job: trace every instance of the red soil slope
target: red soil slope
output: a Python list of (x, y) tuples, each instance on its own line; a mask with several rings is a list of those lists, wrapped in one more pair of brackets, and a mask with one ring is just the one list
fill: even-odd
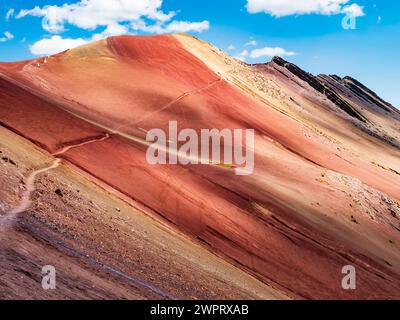
[[(148, 207), (175, 227), (204, 243), (213, 251), (264, 281), (297, 298), (400, 298), (400, 227), (398, 202), (400, 198), (399, 149), (362, 132), (346, 117), (327, 111), (314, 99), (312, 108), (321, 114), (322, 119), (347, 132), (340, 141), (325, 143), (319, 122), (285, 112), (257, 96), (256, 91), (246, 90), (210, 69), (207, 63), (192, 55), (172, 36), (150, 37), (116, 37), (46, 58), (18, 63), (0, 65), (0, 120), (2, 125), (33, 141), (52, 153), (72, 143), (82, 142), (110, 133), (109, 139), (68, 150), (61, 156), (117, 190)], [(147, 131), (154, 128), (167, 129), (169, 120), (177, 120), (180, 128), (192, 128), (199, 132), (203, 128), (255, 129), (255, 173), (249, 176), (237, 176), (231, 168), (207, 165), (150, 165), (145, 158), (146, 146), (143, 142)], [(342, 266), (355, 265), (358, 272), (357, 291), (346, 291), (341, 288)], [(299, 88), (281, 75), (265, 72), (264, 77), (276, 77), (283, 91), (295, 95)], [(303, 97), (296, 98), (306, 109), (310, 107)], [(359, 155), (372, 153), (376, 162)]]

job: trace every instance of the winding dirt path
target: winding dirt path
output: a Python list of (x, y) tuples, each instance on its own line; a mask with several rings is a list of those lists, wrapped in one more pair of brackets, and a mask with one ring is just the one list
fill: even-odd
[(27, 210), (32, 204), (31, 195), (35, 190), (35, 181), (37, 176), (50, 170), (57, 168), (61, 162), (61, 159), (55, 159), (51, 165), (47, 167), (33, 171), (25, 180), (25, 186), (26, 188), (23, 193), (19, 205), (0, 218), (0, 231), (3, 231), (8, 228), (13, 226), (16, 219), (17, 215)]
[(103, 138), (97, 138), (86, 141), (78, 144), (74, 144), (67, 146), (56, 152), (51, 155), (55, 156), (55, 157), (63, 154), (71, 149), (76, 148), (90, 144), (95, 143), (93, 142), (98, 142), (106, 140), (110, 138), (110, 134), (106, 133)]
[[(18, 206), (11, 210), (5, 215), (0, 217), (0, 231), (3, 231), (13, 226), (17, 217), (17, 215), (24, 212), (30, 208), (32, 204), (31, 195), (36, 190), (35, 183), (37, 176), (44, 173), (57, 168), (61, 163), (62, 160), (59, 158), (55, 158), (53, 162), (50, 166), (33, 171), (25, 180), (25, 188)], [(71, 149), (81, 147), (93, 143), (103, 141), (111, 137), (107, 132), (103, 137), (94, 139), (77, 144), (73, 144), (65, 147), (58, 151), (52, 154), (55, 157), (59, 156), (63, 154)]]

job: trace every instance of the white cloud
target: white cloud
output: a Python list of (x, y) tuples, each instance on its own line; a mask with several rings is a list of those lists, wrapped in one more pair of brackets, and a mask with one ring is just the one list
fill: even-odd
[(166, 26), (165, 30), (172, 33), (179, 32), (188, 32), (193, 31), (201, 33), (202, 32), (209, 29), (210, 23), (207, 21), (198, 22), (178, 21), (174, 21), (172, 22)]
[(127, 33), (128, 32), (128, 28), (126, 26), (118, 24), (111, 24), (107, 26), (107, 28), (101, 33), (104, 35), (109, 36), (122, 35)]
[(280, 47), (263, 47), (265, 48), (255, 49), (251, 51), (250, 56), (252, 58), (269, 57), (278, 56), (282, 57), (287, 56), (292, 56), (296, 55), (296, 53), (292, 51), (288, 51)]
[(351, 16), (356, 17), (364, 16), (365, 14), (363, 10), (363, 7), (361, 7), (357, 4), (351, 4), (351, 5), (344, 7), (342, 11), (344, 13)]
[(142, 31), (148, 33), (165, 33), (165, 29), (163, 28), (161, 23), (155, 23), (157, 24), (148, 25), (143, 19), (139, 19), (135, 21), (134, 21), (130, 24), (130, 28), (133, 30), (138, 31)]
[(232, 44), (230, 44), (227, 49), (228, 51), (232, 51), (236, 49), (236, 47)]
[(257, 45), (257, 41), (256, 40), (252, 40), (248, 42), (244, 45), (247, 46), (256, 46)]
[(43, 39), (33, 44), (30, 48), (32, 54), (37, 55), (51, 55), (86, 44), (88, 41), (80, 38), (76, 39), (62, 38), (61, 36), (55, 35), (50, 38)]
[(156, 33), (160, 34), (167, 33), (178, 33), (197, 32), (201, 33), (202, 32), (209, 29), (210, 25), (208, 21), (197, 22), (179, 21), (173, 21), (165, 26), (163, 23), (158, 23), (151, 25), (146, 24), (146, 22), (140, 19), (132, 23), (131, 26), (132, 30), (138, 31), (142, 31), (148, 33)]
[(44, 29), (49, 32), (54, 33), (58, 33), (64, 31), (66, 23), (86, 30), (93, 30), (101, 26), (107, 26), (119, 23), (134, 21), (142, 17), (160, 22), (165, 22), (170, 20), (175, 14), (175, 12), (164, 13), (161, 9), (162, 4), (162, 0), (138, 0), (134, 1), (130, 0), (80, 0), (79, 2), (71, 4), (66, 3), (60, 6), (52, 5), (42, 7), (38, 7), (28, 10), (22, 10), (18, 13), (17, 18), (21, 18), (29, 15), (43, 18), (42, 23)]
[(0, 38), (0, 42), (6, 42), (10, 40), (14, 39), (14, 35), (7, 31), (5, 33), (4, 31), (4, 36)]
[(112, 36), (116, 36), (123, 35), (127, 34), (129, 30), (127, 29), (129, 28), (124, 25), (118, 24), (109, 24), (103, 32), (96, 34), (95, 33), (92, 37), (92, 41), (96, 41)]
[(163, 0), (82, 0), (72, 4), (54, 5), (34, 8), (29, 10), (21, 10), (16, 17), (21, 18), (28, 16), (42, 17), (42, 25), (45, 30), (51, 33), (60, 33), (64, 31), (67, 24), (86, 30), (94, 30), (99, 27), (106, 27), (104, 32), (94, 35), (95, 40), (96, 39), (112, 35), (119, 35), (128, 33), (130, 28), (151, 33), (160, 33), (191, 32), (189, 31), (200, 32), (209, 29), (210, 25), (208, 21), (195, 22), (185, 21), (172, 21), (172, 18), (177, 14), (173, 11), (169, 12), (165, 12), (161, 9)]
[[(78, 39), (64, 38), (58, 35), (54, 35), (50, 38), (46, 38), (38, 41), (29, 47), (33, 55), (51, 55), (86, 44), (92, 41), (100, 40), (110, 36), (126, 34), (129, 32), (129, 27), (118, 23), (109, 23), (103, 32), (94, 34), (91, 38), (85, 39), (80, 38)], [(136, 22), (132, 23), (131, 28), (144, 31), (160, 33), (175, 32), (182, 32), (195, 31), (200, 32), (209, 28), (209, 22), (207, 21), (199, 22), (173, 21), (164, 27), (161, 22), (155, 25), (148, 26), (140, 19)]]
[(8, 10), (6, 14), (6, 21), (10, 20), (10, 18), (14, 15), (15, 11), (12, 7), (11, 9)]
[(279, 17), (293, 15), (312, 14), (331, 15), (335, 14), (346, 13), (344, 10), (349, 10), (357, 12), (359, 16), (364, 14), (362, 8), (358, 4), (353, 4), (349, 6), (345, 6), (351, 0), (247, 0), (247, 4), (246, 7), (249, 13), (255, 13), (264, 12), (276, 17)]

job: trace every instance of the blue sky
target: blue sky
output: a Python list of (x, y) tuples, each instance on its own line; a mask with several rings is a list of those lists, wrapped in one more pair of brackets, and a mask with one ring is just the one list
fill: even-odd
[[(400, 106), (400, 88), (399, 84), (400, 60), (400, 1), (385, 0), (200, 0), (10, 0), (4, 0), (0, 6), (0, 61), (15, 61), (53, 53), (60, 50), (112, 35), (121, 34), (149, 34), (187, 31), (250, 63), (270, 61), (272, 54), (279, 54), (310, 72), (316, 74), (323, 73), (353, 76), (399, 108)], [(342, 22), (344, 18), (353, 16), (356, 23), (356, 29), (343, 28)]]

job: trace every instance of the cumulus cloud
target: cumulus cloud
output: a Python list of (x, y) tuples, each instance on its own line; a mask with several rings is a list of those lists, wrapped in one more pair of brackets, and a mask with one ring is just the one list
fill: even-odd
[(363, 8), (356, 4), (346, 6), (350, 0), (247, 0), (247, 4), (246, 7), (249, 13), (255, 13), (264, 12), (276, 17), (280, 17), (292, 15), (314, 14), (329, 15), (351, 12), (355, 13), (359, 16), (364, 15)]
[(7, 31), (5, 33), (4, 31), (4, 36), (0, 38), (0, 42), (6, 42), (10, 40), (14, 39), (14, 35)]
[(172, 22), (166, 26), (165, 30), (168, 32), (172, 33), (179, 32), (188, 32), (193, 31), (201, 33), (202, 32), (209, 29), (210, 23), (207, 21), (198, 22), (178, 21), (174, 21)]
[(92, 37), (87, 39), (80, 38), (76, 39), (68, 38), (64, 38), (58, 35), (55, 35), (51, 37), (40, 40), (30, 46), (30, 50), (32, 54), (40, 56), (41, 55), (50, 55), (54, 54), (86, 44), (93, 41), (97, 41), (111, 36), (127, 34), (129, 29), (125, 26), (117, 24), (110, 24), (103, 32), (92, 35)]
[(71, 25), (86, 30), (94, 30), (100, 27), (107, 27), (104, 32), (95, 35), (97, 39), (103, 36), (126, 34), (130, 26), (133, 30), (139, 30), (152, 33), (192, 32), (201, 32), (209, 28), (209, 21), (204, 21), (198, 22), (180, 21), (172, 20), (176, 15), (175, 11), (165, 12), (162, 9), (162, 0), (81, 0), (73, 4), (52, 5), (25, 10), (21, 10), (16, 17), (21, 18), (28, 16), (33, 16), (42, 18), (42, 26), (48, 32), (57, 34), (65, 31), (66, 25)]
[(112, 36), (126, 35), (129, 31), (128, 27), (124, 25), (118, 24), (109, 24), (103, 32), (95, 34), (92, 37), (92, 41), (96, 41)]
[(131, 24), (131, 29), (135, 31), (140, 31), (148, 33), (156, 33), (160, 34), (171, 33), (182, 33), (191, 32), (191, 31), (200, 33), (204, 31), (209, 29), (210, 23), (207, 21), (198, 22), (180, 21), (175, 20), (168, 24), (163, 24), (159, 23), (151, 25), (148, 25), (144, 20), (140, 19)]
[(144, 17), (161, 22), (169, 21), (175, 14), (175, 12), (170, 12), (166, 13), (161, 10), (162, 0), (141, 0), (137, 1), (127, 0), (80, 0), (79, 2), (70, 4), (66, 3), (60, 6), (52, 5), (41, 7), (36, 6), (35, 8), (27, 10), (21, 10), (16, 17), (21, 18), (29, 15), (43, 18), (42, 23), (44, 29), (49, 32), (54, 33), (58, 33), (64, 31), (66, 23), (86, 30), (93, 30), (100, 26), (107, 26), (119, 23), (131, 21)]
[(265, 47), (263, 48), (255, 49), (251, 51), (250, 56), (252, 58), (269, 57), (278, 56), (282, 57), (287, 56), (292, 56), (296, 55), (296, 53), (292, 51), (288, 51), (280, 47)]
[(141, 31), (149, 33), (202, 32), (210, 28), (210, 23), (206, 21), (195, 22), (174, 20), (176, 14), (174, 11), (166, 12), (161, 9), (163, 0), (80, 0), (73, 3), (67, 3), (60, 5), (51, 5), (25, 10), (21, 10), (16, 16), (17, 20), (28, 16), (41, 17), (43, 29), (52, 34), (60, 34), (66, 31), (68, 26), (73, 26), (81, 29), (96, 32), (84, 39), (82, 38), (74, 39), (58, 35), (47, 37), (33, 44), (30, 48), (32, 53), (36, 55), (49, 55), (93, 41), (100, 40), (110, 36), (124, 35), (137, 31)]
[(43, 39), (37, 42), (30, 47), (32, 54), (37, 55), (51, 55), (86, 44), (88, 41), (81, 38), (75, 39), (63, 38), (57, 35), (55, 35), (50, 38)]
[(365, 14), (362, 7), (361, 7), (357, 4), (352, 4), (348, 6), (345, 6), (342, 11), (344, 13), (351, 16), (356, 17), (364, 16)]

